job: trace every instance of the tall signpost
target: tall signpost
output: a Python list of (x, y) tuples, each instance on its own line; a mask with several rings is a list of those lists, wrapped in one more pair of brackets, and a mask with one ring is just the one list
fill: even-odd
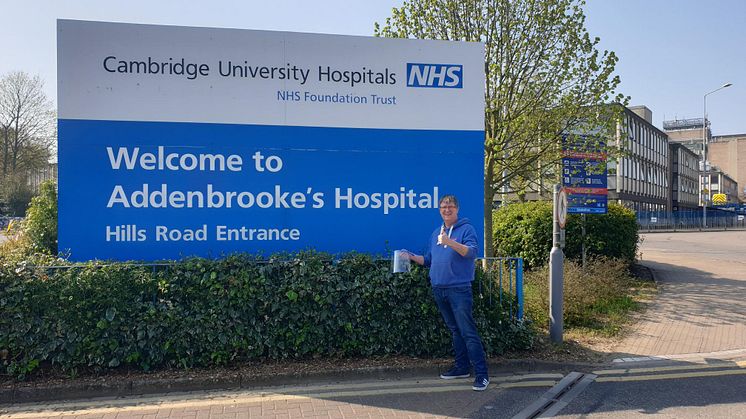
[(550, 339), (556, 343), (561, 343), (563, 339), (563, 271), (564, 256), (561, 246), (561, 235), (567, 220), (568, 201), (564, 190), (556, 183), (553, 193), (553, 245), (550, 254), (550, 275), (549, 284), (550, 302), (549, 306), (550, 328)]
[(568, 213), (583, 214), (583, 259), (585, 259), (585, 214), (605, 214), (607, 210), (607, 200), (608, 192), (607, 185), (606, 154), (603, 150), (604, 143), (585, 136), (574, 136), (575, 140), (571, 141), (565, 138), (563, 142), (562, 177), (562, 185), (555, 185), (553, 197), (553, 245), (550, 255), (550, 276), (549, 280), (550, 296), (550, 339), (556, 343), (561, 343), (563, 339), (563, 266), (564, 259), (562, 234), (567, 220)]

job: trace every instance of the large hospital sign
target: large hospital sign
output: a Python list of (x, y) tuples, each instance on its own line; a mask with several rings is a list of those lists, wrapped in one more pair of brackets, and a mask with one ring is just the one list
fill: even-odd
[(442, 194), (453, 193), (461, 199), (461, 216), (470, 218), (481, 235), (483, 199), (483, 44), (372, 38), (227, 29), (197, 28), (59, 20), (58, 25), (59, 149), (59, 249), (70, 253), (71, 259), (158, 260), (196, 255), (214, 257), (238, 251), (264, 254), (313, 248), (334, 253), (356, 250), (380, 255), (393, 248), (421, 250), (438, 220), (437, 201)]

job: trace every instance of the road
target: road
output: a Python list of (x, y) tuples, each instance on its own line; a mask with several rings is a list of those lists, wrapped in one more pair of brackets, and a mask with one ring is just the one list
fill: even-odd
[[(225, 391), (46, 404), (0, 406), (0, 418), (72, 417), (89, 419), (108, 418), (158, 419), (163, 418), (245, 418), (249, 417), (280, 418), (358, 418), (365, 417), (418, 418), (433, 417), (510, 418), (517, 414), (543, 411), (564, 418), (584, 417), (595, 418), (659, 417), (672, 418), (746, 418), (746, 260), (746, 232), (707, 232), (703, 233), (644, 234), (642, 261), (653, 269), (661, 285), (661, 293), (632, 333), (616, 348), (621, 357), (608, 366), (572, 374), (549, 371), (545, 373), (516, 372), (512, 375), (495, 375), (487, 392), (473, 392), (467, 380), (444, 381), (435, 377), (311, 383), (307, 385), (253, 389), (245, 391)], [(575, 376), (575, 387), (559, 387)]]
[(563, 418), (649, 418), (650, 416), (668, 418), (746, 418), (746, 395), (743, 391), (746, 387), (746, 361), (735, 365), (725, 365), (719, 369), (716, 364), (680, 364), (672, 366), (657, 366), (641, 371), (618, 374), (599, 375), (592, 384), (556, 416)]

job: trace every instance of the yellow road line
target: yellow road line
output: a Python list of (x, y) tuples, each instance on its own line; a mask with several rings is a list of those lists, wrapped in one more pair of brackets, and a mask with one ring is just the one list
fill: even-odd
[[(289, 388), (283, 388), (281, 392), (284, 394), (303, 394), (313, 392), (327, 392), (333, 390), (367, 389), (378, 388), (404, 387), (430, 385), (430, 386), (445, 385), (456, 383), (471, 383), (469, 379), (444, 380), (439, 378), (427, 378), (427, 379), (387, 381), (383, 381), (376, 383), (367, 382), (311, 386), (300, 386)], [(560, 380), (564, 374), (554, 374), (550, 373), (542, 374), (531, 374), (490, 377), (491, 383), (514, 382), (527, 380), (544, 379), (542, 380), (555, 379)], [(270, 388), (265, 391), (272, 391)]]
[[(17, 419), (32, 418), (43, 416), (60, 416), (102, 414), (124, 412), (165, 409), (196, 408), (219, 405), (248, 404), (246, 403), (281, 401), (299, 401), (303, 400), (386, 395), (393, 394), (407, 394), (461, 391), (471, 391), (471, 382), (466, 379), (457, 384), (431, 386), (403, 387), (397, 387), (343, 391), (336, 391), (301, 394), (261, 393), (254, 392), (194, 400), (184, 400), (184, 394), (179, 397), (183, 400), (151, 400), (138, 402), (134, 400), (117, 400), (99, 401), (87, 403), (69, 403), (45, 406), (44, 410), (28, 411), (29, 406), (22, 407), (12, 407), (8, 409), (0, 410), (0, 418), (13, 418)], [(490, 386), (490, 390), (508, 388), (531, 387), (551, 387), (557, 384), (557, 380), (528, 380), (530, 381), (504, 382)]]
[(687, 378), (708, 377), (732, 375), (746, 375), (746, 369), (731, 369), (733, 370), (713, 371), (707, 371), (680, 373), (645, 375), (615, 376), (601, 377), (596, 378), (595, 382), (623, 382), (640, 381), (661, 380)]
[(731, 363), (723, 362), (725, 363), (707, 364), (683, 365), (641, 368), (617, 369), (604, 370), (594, 371), (593, 374), (601, 376), (604, 375), (632, 374), (651, 372), (678, 371), (685, 370), (711, 369), (718, 368), (734, 368), (732, 367), (742, 368), (746, 367), (746, 361), (740, 361), (735, 363)]

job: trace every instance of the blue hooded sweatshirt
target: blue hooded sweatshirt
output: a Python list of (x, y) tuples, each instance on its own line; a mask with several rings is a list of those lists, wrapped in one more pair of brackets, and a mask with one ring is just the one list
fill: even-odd
[(431, 235), (427, 251), (424, 256), (425, 267), (429, 267), (429, 275), (433, 287), (447, 288), (461, 286), (469, 286), (474, 277), (475, 269), (475, 259), (478, 252), (478, 241), (475, 229), (467, 218), (458, 219), (451, 228), (445, 229), (445, 233), (453, 240), (470, 248), (464, 257), (451, 248), (436, 244), (441, 230), (441, 226), (435, 229)]

